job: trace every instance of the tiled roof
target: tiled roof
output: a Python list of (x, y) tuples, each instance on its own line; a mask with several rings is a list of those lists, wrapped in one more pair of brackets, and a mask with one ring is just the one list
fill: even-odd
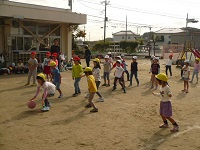
[(129, 30), (126, 31), (128, 32), (124, 31), (120, 31), (112, 34), (115, 35), (127, 35), (125, 34), (129, 35), (140, 36), (136, 34)]

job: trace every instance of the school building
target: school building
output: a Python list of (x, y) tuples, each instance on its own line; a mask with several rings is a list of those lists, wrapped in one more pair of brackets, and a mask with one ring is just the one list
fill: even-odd
[(42, 59), (47, 51), (48, 51), (53, 43), (53, 39), (58, 39), (61, 51), (63, 53), (66, 55), (68, 60), (72, 57), (72, 32), (70, 29), (73, 25), (77, 25), (86, 24), (87, 16), (84, 14), (73, 13), (70, 9), (65, 9), (50, 7), (21, 3), (17, 2), (13, 2), (6, 0), (1, 0), (0, 3), (0, 56), (5, 58), (5, 65), (9, 66), (8, 65), (13, 62), (17, 63), (17, 59), (22, 58), (24, 63), (29, 59), (29, 55), (32, 51), (36, 51), (38, 59)]

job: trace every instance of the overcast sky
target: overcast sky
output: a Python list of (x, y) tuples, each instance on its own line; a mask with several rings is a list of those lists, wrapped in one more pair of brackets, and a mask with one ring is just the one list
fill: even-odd
[[(190, 18), (194, 18), (200, 20), (200, 0), (110, 0), (107, 9), (107, 15), (108, 19), (106, 37), (112, 37), (112, 33), (127, 29), (125, 27), (126, 14), (127, 15), (128, 25), (128, 30), (131, 30), (136, 33), (141, 34), (149, 31), (149, 26), (152, 26), (152, 31), (156, 31), (165, 28), (180, 28), (186, 26), (186, 16), (188, 12)], [(88, 14), (87, 26), (85, 24), (86, 34), (87, 32), (86, 40), (99, 40), (103, 39), (103, 29), (101, 28), (105, 24), (103, 23), (104, 11), (104, 4), (101, 4), (102, 0), (73, 0), (73, 12), (77, 12), (81, 13)], [(49, 6), (68, 9), (68, 0), (11, 0), (13, 1), (36, 4), (40, 5)], [(193, 27), (200, 28), (200, 23), (194, 23), (196, 24), (189, 23), (188, 26)], [(82, 30), (85, 26), (81, 26)]]

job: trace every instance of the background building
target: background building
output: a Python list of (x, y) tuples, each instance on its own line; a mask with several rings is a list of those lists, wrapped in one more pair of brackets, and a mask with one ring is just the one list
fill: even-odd
[(139, 37), (141, 36), (139, 35), (138, 35), (129, 30), (127, 31), (120, 31), (113, 34), (113, 41), (119, 41), (117, 42), (124, 41), (133, 41)]

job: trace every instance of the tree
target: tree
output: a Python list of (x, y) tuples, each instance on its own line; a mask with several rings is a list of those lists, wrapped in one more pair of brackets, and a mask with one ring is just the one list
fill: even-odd
[(85, 31), (81, 30), (78, 25), (73, 25), (69, 27), (71, 28), (70, 29), (72, 32), (72, 49), (75, 50), (79, 50), (77, 44), (76, 46), (75, 39), (82, 37), (80, 38), (84, 38), (86, 35)]
[(127, 53), (131, 53), (135, 52), (135, 50), (138, 46), (138, 42), (132, 41), (123, 41), (121, 42), (120, 43), (120, 47), (126, 51)]
[(99, 41), (95, 43), (92, 49), (95, 51), (104, 52), (104, 48), (105, 49), (109, 47), (109, 43), (110, 42), (106, 41), (104, 46), (104, 41)]

